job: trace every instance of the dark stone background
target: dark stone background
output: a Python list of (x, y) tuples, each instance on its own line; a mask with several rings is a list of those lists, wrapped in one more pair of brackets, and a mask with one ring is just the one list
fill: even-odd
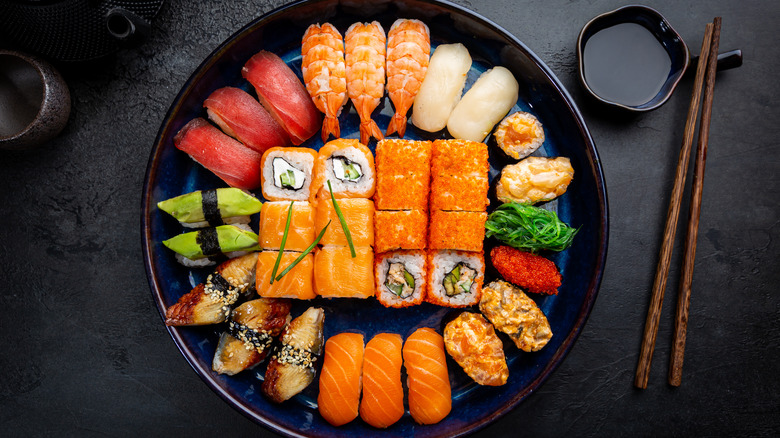
[[(567, 359), (538, 392), (505, 417), (477, 434), (482, 437), (516, 435), (540, 436), (775, 435), (780, 434), (780, 356), (779, 240), (780, 234), (780, 118), (775, 99), (780, 95), (778, 33), (780, 3), (773, 1), (738, 2), (723, 0), (703, 2), (647, 1), (661, 11), (697, 53), (705, 25), (717, 14), (723, 17), (721, 50), (742, 48), (745, 58), (744, 66), (718, 75), (705, 183), (683, 384), (678, 389), (667, 386), (666, 379), (680, 260), (677, 244), (648, 388), (642, 392), (632, 385), (663, 225), (693, 80), (685, 80), (669, 103), (653, 112), (633, 117), (617, 117), (589, 104), (576, 81), (575, 40), (587, 19), (622, 5), (618, 0), (460, 2), (487, 17), (522, 39), (561, 79), (581, 107), (601, 155), (609, 191), (611, 232), (609, 254), (601, 291), (591, 317)], [(240, 27), (283, 1), (193, 2), (169, 1), (153, 25), (151, 40), (138, 49), (126, 50), (95, 64), (61, 67), (73, 94), (73, 110), (68, 126), (58, 139), (30, 153), (0, 153), (0, 259), (2, 286), (0, 300), (0, 435), (27, 436), (163, 435), (226, 436), (273, 436), (228, 406), (197, 377), (167, 335), (150, 295), (142, 262), (139, 229), (141, 191), (148, 155), (161, 120), (180, 87), (205, 56)]]

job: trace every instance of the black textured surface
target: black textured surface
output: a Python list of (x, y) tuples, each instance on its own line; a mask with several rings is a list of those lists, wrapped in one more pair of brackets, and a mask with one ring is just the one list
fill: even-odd
[[(780, 322), (779, 271), (780, 200), (780, 116), (775, 100), (780, 94), (780, 58), (776, 30), (780, 7), (777, 2), (700, 2), (652, 1), (646, 4), (660, 10), (697, 53), (705, 24), (718, 14), (723, 17), (721, 49), (742, 48), (746, 60), (741, 68), (719, 74), (716, 89), (682, 387), (672, 389), (666, 383), (681, 247), (676, 246), (648, 390), (638, 391), (632, 385), (653, 275), (692, 83), (686, 78), (670, 101), (656, 111), (636, 116), (617, 116), (589, 103), (576, 81), (575, 40), (582, 25), (593, 16), (621, 6), (622, 2), (602, 0), (589, 2), (496, 0), (484, 3), (456, 1), (493, 20), (523, 40), (560, 77), (582, 109), (600, 153), (608, 184), (611, 218), (610, 251), (599, 298), (583, 333), (566, 360), (541, 389), (507, 416), (477, 434), (482, 437), (517, 435), (539, 436), (776, 435), (780, 432)], [(280, 1), (232, 2), (171, 0), (154, 22), (149, 42), (95, 64), (62, 67), (73, 98), (72, 118), (60, 137), (37, 150), (25, 153), (0, 152), (0, 263), (3, 267), (0, 301), (0, 422), (4, 436), (186, 435), (207, 436), (274, 436), (233, 410), (203, 384), (181, 356), (164, 329), (149, 292), (141, 259), (139, 227), (141, 189), (149, 152), (159, 124), (181, 85), (206, 55), (242, 25), (278, 5)]]

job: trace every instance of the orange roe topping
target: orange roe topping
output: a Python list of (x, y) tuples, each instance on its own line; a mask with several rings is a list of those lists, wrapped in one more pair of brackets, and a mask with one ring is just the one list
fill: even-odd
[(530, 292), (552, 295), (557, 295), (557, 288), (561, 286), (562, 277), (554, 263), (543, 257), (507, 246), (494, 247), (490, 254), (493, 265), (504, 279)]

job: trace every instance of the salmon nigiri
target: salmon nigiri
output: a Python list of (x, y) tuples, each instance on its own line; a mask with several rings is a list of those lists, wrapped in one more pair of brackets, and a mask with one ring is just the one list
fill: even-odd
[(331, 337), (326, 341), (323, 365), (319, 381), (318, 409), (323, 418), (334, 426), (340, 426), (353, 420), (357, 417), (361, 388), (361, 378), (364, 350), (364, 340), (362, 334), (352, 333), (341, 333)]
[(408, 400), (410, 413), (416, 422), (422, 424), (433, 424), (437, 423), (447, 416), (451, 410), (451, 389), (447, 367), (443, 338), (431, 328), (420, 328), (408, 337), (403, 348), (403, 357), (408, 377), (407, 383), (409, 390)]
[(401, 381), (402, 351), (402, 338), (399, 334), (380, 333), (370, 340), (366, 346), (363, 369), (363, 396), (360, 406), (360, 416), (367, 423), (378, 428), (387, 428), (396, 422), (403, 416), (404, 410), (403, 402), (404, 394)]

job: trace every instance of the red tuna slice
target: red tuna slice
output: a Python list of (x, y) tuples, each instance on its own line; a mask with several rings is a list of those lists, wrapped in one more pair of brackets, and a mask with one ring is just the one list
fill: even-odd
[(262, 155), (253, 150), (248, 148), (238, 141), (225, 134), (202, 118), (196, 118), (186, 124), (174, 137), (174, 143), (176, 147), (186, 153), (194, 160), (214, 173), (232, 187), (249, 190), (258, 188), (261, 184), (261, 161)]
[(291, 145), (290, 140), (286, 132), (262, 106), (259, 102), (246, 92), (240, 89), (231, 87), (225, 87), (214, 91), (205, 101), (204, 106), (207, 110), (210, 120), (216, 124), (227, 134), (237, 139), (245, 145), (261, 154), (266, 150), (272, 147)]
[(321, 115), (314, 104), (303, 84), (294, 73), (278, 55), (265, 51), (261, 51), (252, 57), (245, 65), (242, 70), (242, 75), (254, 86), (260, 102), (286, 131), (295, 145), (299, 145), (314, 135), (319, 129), (321, 125)]

